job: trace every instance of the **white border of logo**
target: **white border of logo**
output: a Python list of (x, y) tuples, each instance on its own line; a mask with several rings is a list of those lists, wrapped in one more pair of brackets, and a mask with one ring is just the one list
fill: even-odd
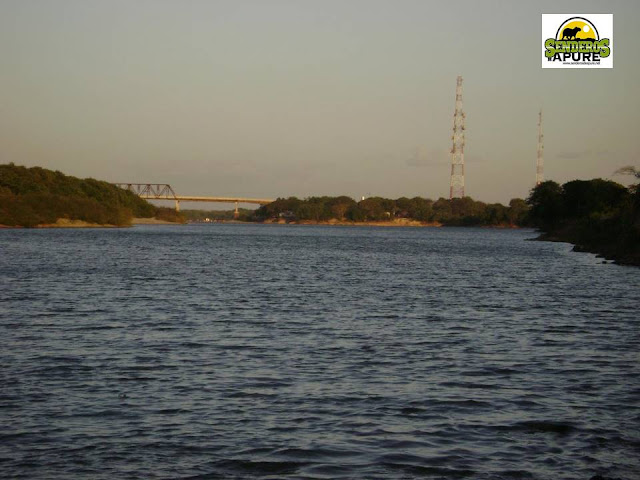
[[(576, 13), (572, 14), (542, 14), (542, 27), (541, 44), (542, 68), (613, 68), (613, 14), (583, 14)], [(550, 38), (556, 38), (557, 31), (564, 22), (573, 17), (581, 17), (587, 19), (596, 27), (600, 39), (608, 38), (610, 53), (608, 57), (600, 58), (598, 62), (591, 62), (573, 61), (573, 59), (566, 61), (556, 60), (551, 62), (545, 55), (545, 41)]]

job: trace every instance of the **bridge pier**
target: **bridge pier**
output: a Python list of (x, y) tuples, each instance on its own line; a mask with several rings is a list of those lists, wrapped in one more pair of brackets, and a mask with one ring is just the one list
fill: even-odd
[(180, 212), (180, 202), (179, 200), (175, 200), (175, 208), (176, 212)]
[(236, 200), (235, 204), (234, 219), (238, 219), (239, 217), (238, 203)]

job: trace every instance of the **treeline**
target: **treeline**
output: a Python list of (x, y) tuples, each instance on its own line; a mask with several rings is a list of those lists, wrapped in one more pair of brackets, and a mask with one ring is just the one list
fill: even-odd
[[(527, 201), (530, 206), (529, 222), (543, 231), (542, 239), (563, 241), (575, 244), (575, 250), (594, 252), (622, 263), (640, 265), (640, 188), (637, 184), (629, 188), (609, 180), (596, 179), (588, 181), (574, 180), (561, 185), (552, 181), (543, 182), (533, 189)], [(626, 171), (640, 177), (640, 172), (628, 167)]]
[(295, 197), (280, 198), (270, 204), (258, 208), (246, 220), (255, 221), (283, 220), (288, 222), (309, 221), (324, 222), (332, 220), (355, 222), (375, 222), (399, 219), (407, 219), (427, 223), (438, 223), (451, 226), (517, 226), (525, 223), (528, 209), (527, 203), (521, 199), (512, 199), (507, 207), (498, 203), (489, 204), (474, 200), (469, 197), (449, 199), (441, 198), (435, 201), (419, 197), (409, 198), (403, 197), (395, 200), (378, 197), (370, 197), (357, 202), (348, 196), (332, 197), (311, 197), (303, 200)]
[(30, 227), (42, 224), (51, 224), (62, 218), (99, 224), (124, 225), (130, 224), (133, 217), (152, 217), (158, 215), (159, 209), (134, 194), (106, 182), (93, 179), (81, 179), (39, 167), (28, 168), (12, 164), (0, 165), (0, 225)]

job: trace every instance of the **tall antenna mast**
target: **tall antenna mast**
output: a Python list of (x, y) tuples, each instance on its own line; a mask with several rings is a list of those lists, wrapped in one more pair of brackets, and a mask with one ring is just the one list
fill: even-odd
[(543, 166), (544, 168), (544, 150), (543, 141), (542, 118), (542, 108), (539, 112), (538, 129), (538, 139), (537, 150), (536, 173), (536, 186), (540, 184), (544, 181)]
[(464, 148), (465, 142), (464, 138), (465, 122), (465, 115), (462, 109), (462, 76), (457, 77), (455, 110), (454, 115), (451, 157), (450, 197), (450, 199), (464, 197), (465, 192), (464, 187)]

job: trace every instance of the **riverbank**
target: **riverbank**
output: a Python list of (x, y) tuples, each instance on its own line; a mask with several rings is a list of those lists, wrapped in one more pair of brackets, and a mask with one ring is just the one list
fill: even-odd
[(261, 222), (267, 224), (309, 225), (336, 226), (365, 226), (388, 227), (439, 227), (444, 226), (439, 222), (422, 222), (415, 220), (401, 218), (387, 221), (370, 221), (356, 222), (344, 220), (331, 219), (326, 221), (316, 221), (310, 220), (294, 221), (276, 220)]
[(134, 193), (110, 183), (89, 178), (82, 179), (38, 167), (29, 168), (9, 164), (0, 166), (0, 224), (9, 227), (46, 228), (66, 228), (127, 227), (133, 224), (159, 224), (186, 223), (186, 218), (171, 208), (154, 206)]
[(261, 224), (294, 225), (308, 225), (331, 226), (364, 226), (387, 227), (452, 227), (502, 229), (520, 229), (520, 226), (511, 224), (481, 225), (448, 225), (437, 221), (429, 222), (423, 222), (411, 219), (401, 218), (385, 221), (365, 221), (357, 222), (333, 219), (325, 221), (302, 220), (298, 221), (287, 221), (282, 219), (278, 220), (252, 221), (220, 220), (210, 223), (228, 223)]
[(181, 225), (184, 223), (178, 222), (173, 222), (161, 219), (154, 217), (151, 218), (133, 218), (131, 223), (134, 225)]
[(150, 218), (133, 218), (130, 225), (123, 225), (101, 224), (94, 223), (78, 220), (72, 220), (64, 218), (59, 218), (54, 224), (45, 224), (37, 225), (36, 228), (125, 228), (137, 225), (182, 225), (182, 223), (169, 221), (156, 218), (155, 216)]
[(65, 218), (58, 218), (56, 222), (52, 223), (42, 224), (36, 225), (36, 228), (120, 228), (121, 226), (110, 224), (100, 224), (88, 222), (80, 220), (73, 220)]
[[(183, 223), (166, 221), (154, 217), (152, 218), (133, 218), (131, 224), (129, 225), (99, 224), (80, 220), (73, 220), (65, 218), (60, 218), (54, 223), (49, 223), (39, 224), (30, 228), (128, 228), (137, 225), (183, 225)], [(0, 224), (0, 229), (28, 228), (30, 227), (4, 225)]]
[(72, 220), (64, 218), (60, 218), (54, 223), (39, 224), (32, 227), (27, 227), (18, 225), (14, 226), (0, 224), (0, 229), (11, 229), (34, 228), (122, 228), (123, 226), (108, 224), (100, 224), (77, 220)]
[(590, 253), (619, 265), (633, 266), (640, 267), (640, 248), (631, 249), (627, 246), (618, 244), (586, 244), (578, 242), (569, 235), (559, 232), (547, 233), (543, 232), (533, 240), (538, 241), (542, 241), (568, 243), (573, 245), (572, 251)]
[[(208, 222), (187, 222), (195, 224), (258, 224), (275, 225), (299, 225), (322, 226), (352, 226), (356, 227), (361, 226), (386, 227), (433, 227), (437, 228), (450, 226), (456, 226), (460, 227), (460, 225), (447, 225), (440, 222), (423, 222), (411, 219), (401, 218), (385, 221), (364, 221), (358, 222), (343, 220), (332, 219), (324, 221), (305, 220), (289, 221), (282, 219), (277, 220), (273, 219), (261, 221), (216, 219)], [(520, 226), (511, 224), (498, 224), (494, 225), (475, 225), (461, 226), (464, 227), (499, 229), (520, 229)]]
[(593, 253), (613, 262), (624, 265), (640, 266), (640, 186), (626, 187), (610, 180), (594, 179), (592, 180), (574, 180), (561, 185), (552, 181), (545, 181), (535, 187), (528, 200), (530, 207), (529, 220), (532, 225), (538, 227), (541, 233), (537, 240), (564, 242), (574, 244), (573, 251)]

